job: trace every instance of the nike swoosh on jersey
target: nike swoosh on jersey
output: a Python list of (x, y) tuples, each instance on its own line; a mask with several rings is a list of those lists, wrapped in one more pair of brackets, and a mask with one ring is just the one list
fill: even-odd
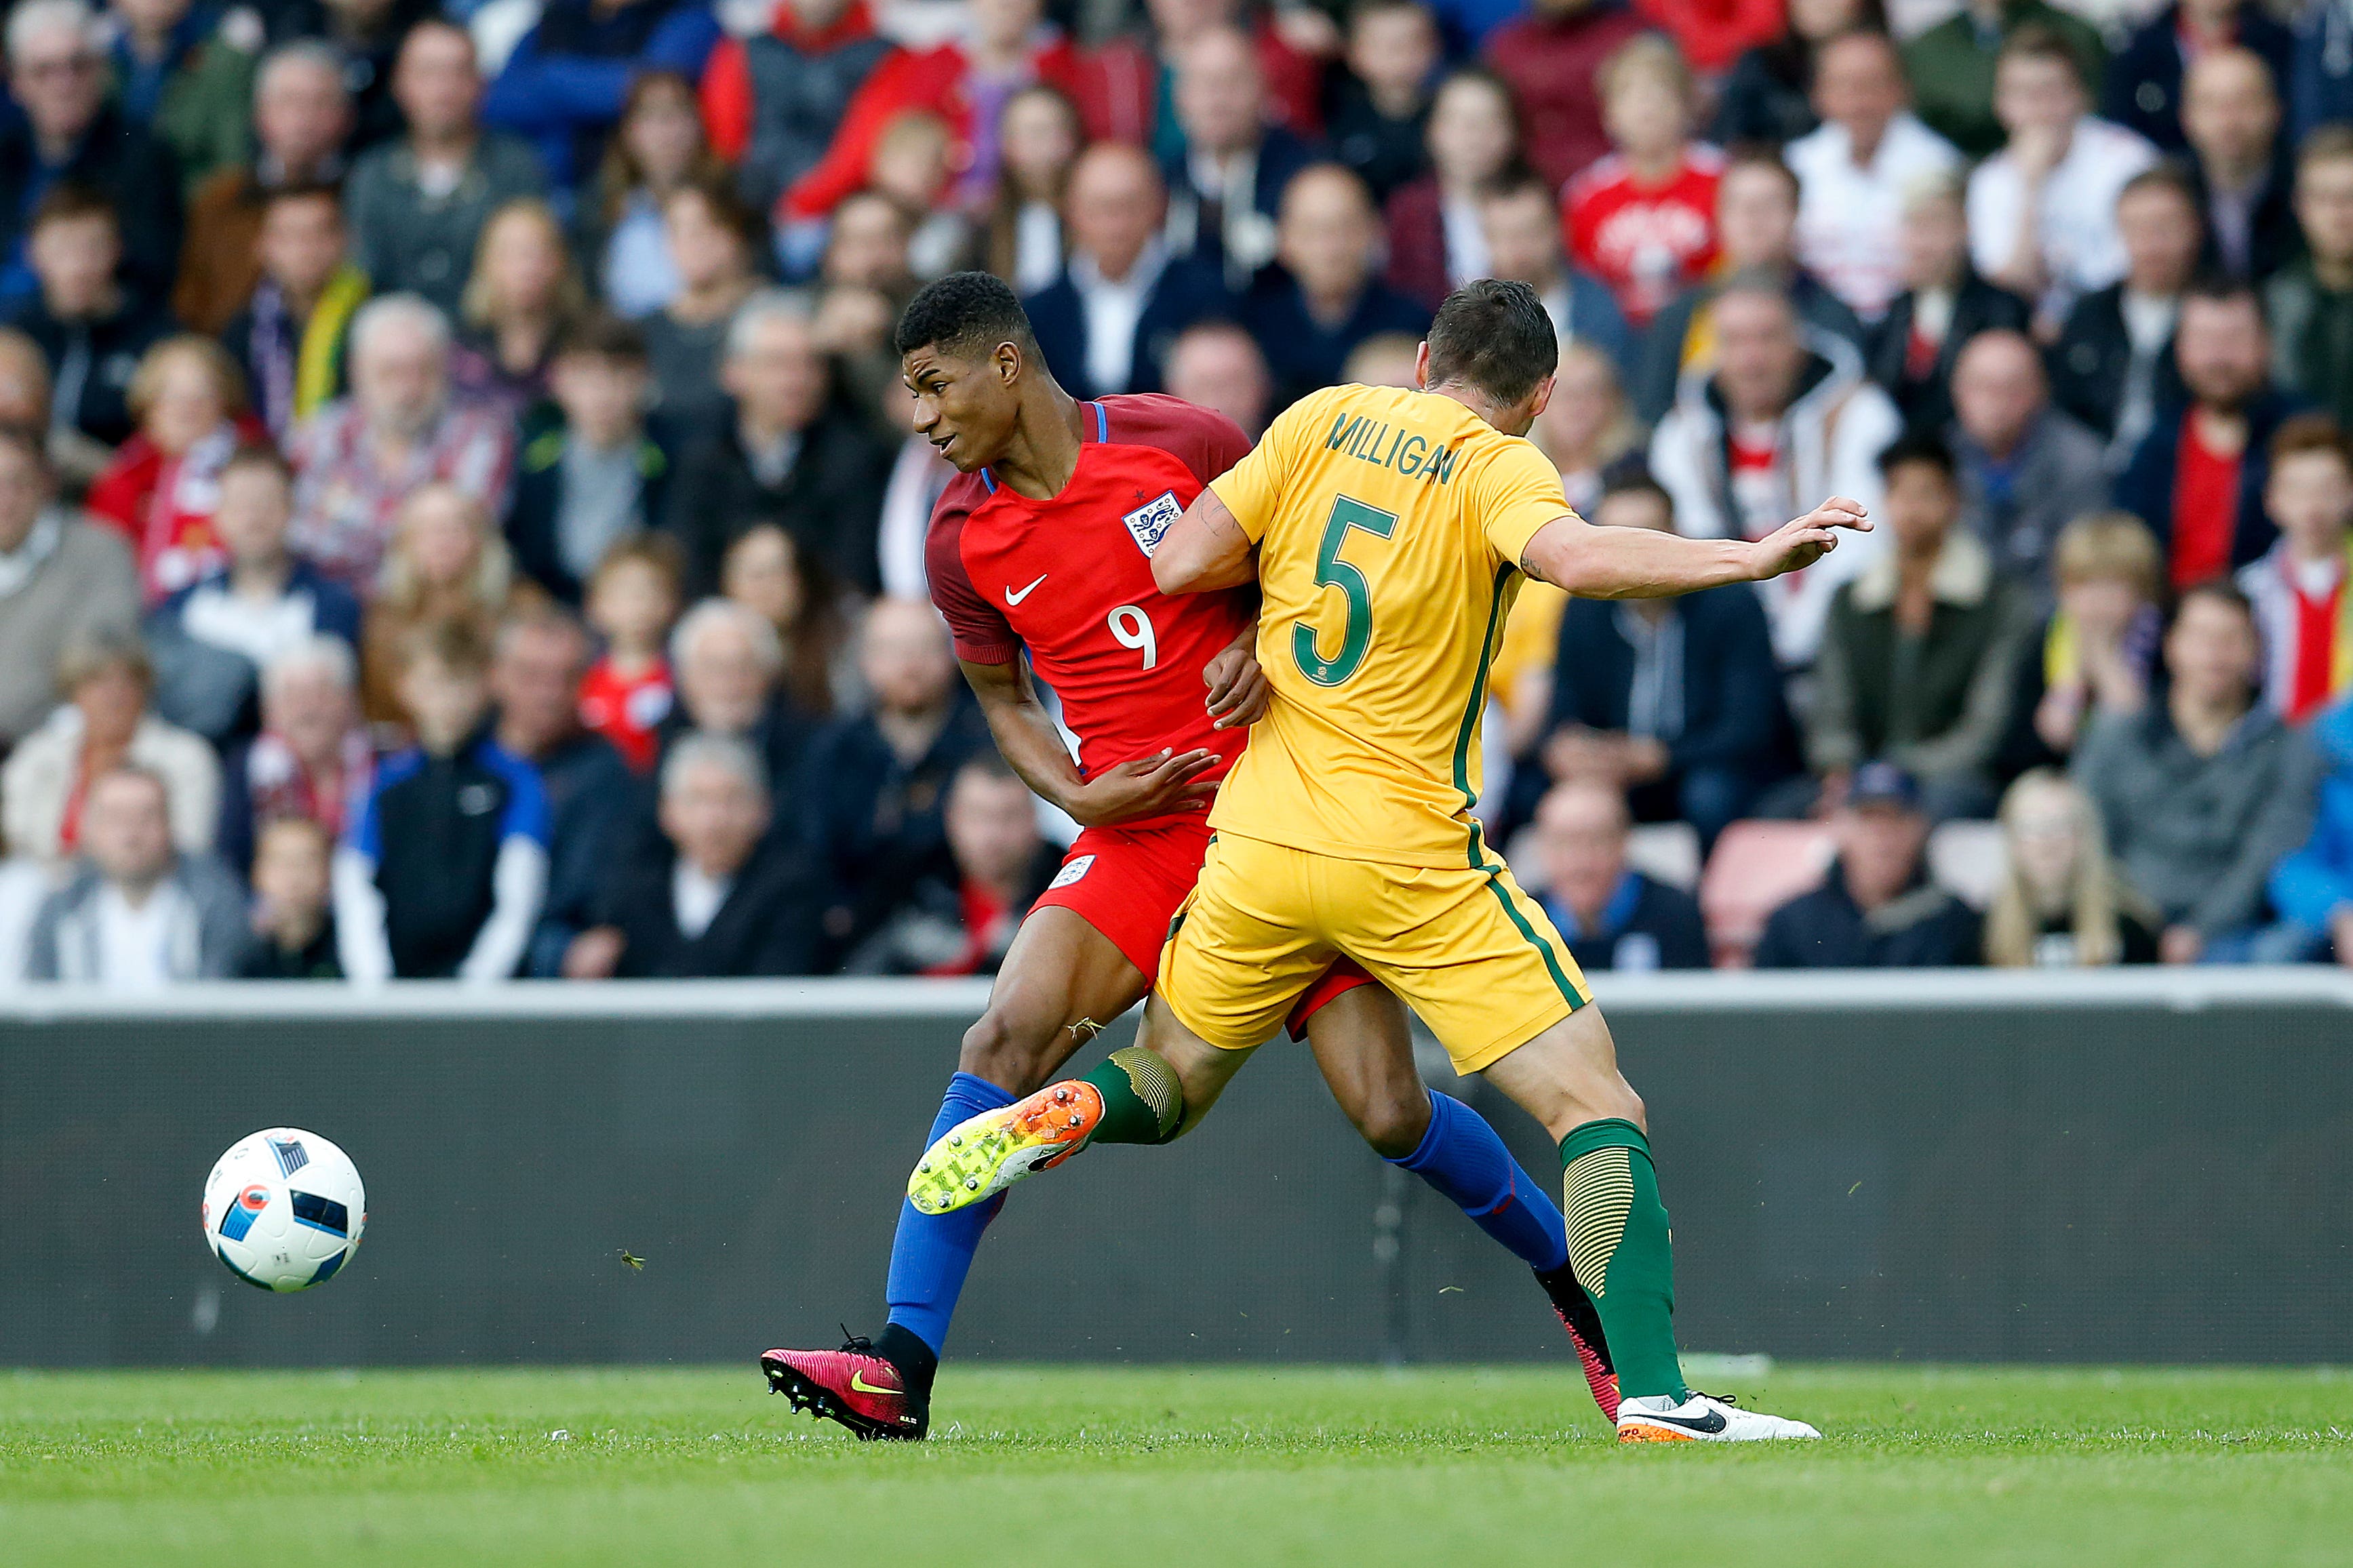
[[(878, 1386), (866, 1383), (860, 1373), (854, 1373), (849, 1385), (853, 1392), (873, 1394), (896, 1394), (903, 1393), (901, 1389)], [(1720, 1426), (1721, 1421), (1720, 1415), (1717, 1419)]]
[(1050, 574), (1041, 574), (1037, 579), (1021, 589), (1018, 593), (1008, 586), (1004, 591), (1005, 601), (1008, 606), (1018, 606)]

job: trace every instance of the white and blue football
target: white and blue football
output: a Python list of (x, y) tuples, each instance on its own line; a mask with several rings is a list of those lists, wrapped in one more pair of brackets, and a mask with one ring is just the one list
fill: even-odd
[(357, 1248), (365, 1222), (364, 1186), (354, 1164), (339, 1146), (314, 1133), (289, 1127), (257, 1131), (235, 1144), (217, 1161), (206, 1183), (202, 1211), (206, 1238), (216, 1256), (237, 1277), (260, 1289), (281, 1292), (302, 1290), (332, 1279)]

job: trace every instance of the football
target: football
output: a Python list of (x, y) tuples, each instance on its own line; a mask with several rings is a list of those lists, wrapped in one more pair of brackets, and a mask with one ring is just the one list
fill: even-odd
[(201, 1216), (207, 1243), (223, 1264), (246, 1283), (276, 1292), (299, 1291), (332, 1279), (357, 1248), (365, 1222), (364, 1186), (355, 1165), (339, 1146), (313, 1132), (276, 1127), (241, 1139), (218, 1159), (206, 1182)]

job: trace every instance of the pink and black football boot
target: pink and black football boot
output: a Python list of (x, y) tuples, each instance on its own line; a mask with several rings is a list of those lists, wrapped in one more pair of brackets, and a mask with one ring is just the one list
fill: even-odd
[(1549, 1273), (1538, 1271), (1535, 1277), (1547, 1294), (1576, 1350), (1591, 1393), (1605, 1417), (1613, 1422), (1618, 1419), (1620, 1402), (1617, 1379), (1597, 1310), (1576, 1279), (1570, 1265), (1567, 1262)]
[(837, 1351), (767, 1350), (758, 1359), (772, 1393), (786, 1394), (795, 1411), (807, 1410), (844, 1426), (863, 1440), (922, 1440), (928, 1431), (928, 1393), (866, 1338), (853, 1335)]

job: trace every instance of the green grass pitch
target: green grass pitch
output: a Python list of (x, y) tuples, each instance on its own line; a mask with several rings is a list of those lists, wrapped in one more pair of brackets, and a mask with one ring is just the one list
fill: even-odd
[(1823, 1426), (1828, 1442), (1738, 1450), (1614, 1446), (1574, 1373), (1561, 1369), (950, 1368), (942, 1380), (936, 1439), (922, 1447), (862, 1445), (766, 1397), (749, 1365), (736, 1369), (305, 1373), (0, 1373), (0, 1561), (8, 1564), (555, 1563), (1206, 1564), (2346, 1564), (2353, 1551), (2353, 1376), (2309, 1371), (1782, 1368), (1732, 1393)]

